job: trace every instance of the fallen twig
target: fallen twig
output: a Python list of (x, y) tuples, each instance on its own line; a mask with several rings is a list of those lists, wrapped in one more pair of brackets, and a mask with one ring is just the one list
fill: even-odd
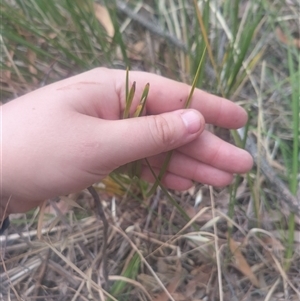
[(269, 164), (265, 158), (258, 153), (256, 144), (253, 137), (249, 136), (246, 141), (246, 145), (245, 147), (247, 151), (251, 154), (256, 165), (258, 161), (258, 156), (260, 156), (259, 161), (260, 159), (260, 168), (262, 172), (273, 186), (278, 192), (282, 199), (288, 206), (291, 211), (300, 217), (300, 200), (295, 196), (293, 196), (282, 180), (278, 177), (276, 173), (273, 169)]
[(109, 225), (105, 215), (103, 207), (98, 194), (94, 187), (92, 186), (91, 186), (86, 189), (89, 191), (93, 198), (96, 206), (97, 212), (99, 216), (103, 223), (103, 234), (102, 255), (102, 260), (103, 272), (105, 283), (103, 287), (106, 289), (108, 288), (108, 270), (107, 253), (107, 249), (108, 229)]
[(129, 17), (136, 22), (140, 24), (152, 33), (166, 40), (170, 43), (186, 53), (190, 52), (184, 42), (181, 41), (169, 33), (165, 31), (152, 22), (149, 21), (144, 18), (138, 14), (137, 14), (122, 1), (118, 0), (116, 2), (117, 9), (128, 16)]

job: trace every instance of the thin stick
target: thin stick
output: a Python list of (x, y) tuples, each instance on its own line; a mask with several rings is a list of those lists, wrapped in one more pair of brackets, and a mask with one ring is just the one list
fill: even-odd
[(281, 201), (285, 202), (288, 206), (291, 211), (295, 213), (300, 218), (300, 199), (297, 200), (297, 197), (292, 195), (291, 193), (282, 180), (278, 176), (271, 166), (270, 166), (265, 157), (260, 154), (260, 160), (259, 155), (256, 144), (253, 137), (249, 136), (246, 141), (245, 149), (251, 154), (253, 158), (256, 165), (259, 159), (260, 161), (260, 166), (261, 172), (265, 175), (269, 182), (273, 184), (282, 199)]
[(118, 0), (116, 2), (116, 6), (118, 10), (125, 14), (133, 20), (141, 25), (154, 34), (163, 38), (173, 45), (175, 46), (186, 53), (188, 53), (189, 52), (187, 47), (184, 42), (181, 41), (169, 33), (163, 30), (155, 24), (146, 20), (145, 18), (140, 15), (136, 13), (130, 8), (129, 8), (125, 2)]
[[(219, 289), (219, 295), (220, 301), (223, 301), (223, 297), (222, 280), (222, 275), (220, 259), (218, 242), (217, 227), (216, 223), (214, 223), (214, 238), (215, 244), (216, 258), (218, 275)], [(215, 216), (215, 205), (212, 186), (209, 186), (211, 203), (212, 213), (212, 217), (214, 220)]]
[(106, 289), (108, 288), (108, 270), (107, 251), (107, 247), (108, 229), (109, 225), (105, 215), (103, 207), (98, 194), (94, 187), (90, 185), (87, 189), (90, 193), (94, 199), (97, 211), (98, 214), (103, 223), (103, 236), (102, 253), (102, 257), (103, 273), (105, 282), (103, 286), (105, 290)]

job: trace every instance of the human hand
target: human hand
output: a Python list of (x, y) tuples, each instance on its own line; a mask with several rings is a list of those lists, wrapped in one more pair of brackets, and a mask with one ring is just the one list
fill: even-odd
[[(131, 107), (134, 112), (146, 83), (151, 83), (145, 110), (147, 116), (120, 120), (125, 107), (125, 71), (98, 68), (39, 89), (2, 106), (2, 196), (1, 203), (3, 208), (10, 197), (7, 213), (23, 212), (38, 205), (44, 199), (81, 190), (100, 180), (118, 167), (135, 160), (147, 158), (155, 171), (158, 173), (168, 150), (175, 149), (162, 183), (169, 188), (180, 190), (188, 189), (194, 181), (219, 186), (227, 185), (232, 181), (233, 173), (245, 173), (252, 167), (252, 158), (247, 152), (224, 141), (204, 129), (205, 122), (227, 128), (240, 128), (247, 122), (247, 114), (242, 108), (227, 100), (196, 89), (193, 95), (191, 109), (182, 110), (190, 90), (190, 86), (152, 74), (130, 71), (130, 82), (136, 81), (136, 93)], [(155, 181), (146, 163), (142, 169), (141, 175), (146, 181)]]

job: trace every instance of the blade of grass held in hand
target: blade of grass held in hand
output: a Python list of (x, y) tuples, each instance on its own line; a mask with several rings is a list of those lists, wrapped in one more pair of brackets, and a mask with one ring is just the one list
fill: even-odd
[[(150, 87), (149, 83), (147, 83), (143, 91), (140, 102), (136, 109), (133, 117), (140, 117), (142, 114), (145, 107), (145, 106), (149, 91), (149, 87)], [(128, 167), (129, 174), (131, 178), (138, 178), (140, 177), (141, 169), (142, 164), (140, 160), (132, 162), (128, 165), (129, 169)], [(131, 107), (132, 100), (130, 101), (130, 105)], [(128, 109), (128, 113), (130, 108), (130, 106)], [(129, 92), (129, 96), (130, 98), (130, 94)]]
[[(147, 83), (144, 89), (141, 97), (140, 104), (138, 105), (136, 110), (134, 114), (134, 117), (140, 117), (142, 114), (145, 106), (149, 91), (149, 87), (150, 87), (149, 83)], [(140, 176), (142, 168), (142, 164), (141, 160), (140, 160), (133, 162), (131, 165), (131, 175), (134, 179), (134, 177), (140, 178)]]
[(137, 82), (133, 82), (132, 86), (130, 90), (127, 98), (126, 99), (126, 105), (123, 116), (123, 119), (129, 118), (129, 114), (132, 103), (133, 98), (135, 93), (136, 83)]
[(126, 95), (125, 93), (126, 99), (126, 104), (127, 102), (129, 91), (129, 67), (127, 67), (126, 70), (126, 76), (125, 85), (125, 89)]
[(201, 69), (202, 64), (204, 59), (207, 47), (205, 47), (200, 60), (192, 85), (191, 90), (187, 99), (185, 106), (185, 108), (189, 108), (191, 104), (191, 100), (195, 89), (196, 84), (198, 81)]
[(204, 41), (206, 46), (204, 52), (205, 54), (207, 48), (208, 50), (208, 54), (212, 65), (215, 72), (216, 76), (219, 86), (220, 86), (220, 82), (218, 70), (217, 65), (214, 59), (212, 49), (208, 39), (207, 30), (205, 27), (201, 12), (200, 13), (200, 9), (196, 0), (194, 0), (194, 5), (196, 13), (197, 18), (199, 23)]
[(145, 106), (149, 91), (150, 86), (149, 83), (147, 83), (144, 89), (141, 97), (140, 104), (138, 105), (134, 114), (134, 117), (139, 117), (141, 116)]
[[(156, 190), (158, 186), (162, 186), (161, 185), (160, 183), (165, 173), (171, 159), (173, 153), (173, 149), (167, 153), (167, 154), (162, 167), (157, 177), (156, 178), (155, 182), (150, 190), (147, 195), (149, 196), (153, 194)], [(195, 89), (196, 84), (199, 78), (201, 68), (205, 54), (206, 50), (206, 47), (205, 47), (200, 60), (192, 85), (189, 95), (185, 104), (185, 109), (189, 108), (191, 104), (192, 97)]]

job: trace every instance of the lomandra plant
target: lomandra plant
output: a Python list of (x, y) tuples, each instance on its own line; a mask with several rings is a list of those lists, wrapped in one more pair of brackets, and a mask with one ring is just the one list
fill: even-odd
[[(135, 81), (129, 88), (129, 68), (127, 68), (126, 73), (126, 102), (125, 109), (123, 115), (123, 119), (133, 117), (139, 117), (143, 115), (150, 87), (149, 83), (146, 84), (142, 93), (139, 103), (132, 116), (130, 114), (132, 103), (135, 93), (137, 83)], [(154, 194), (158, 186), (161, 188), (167, 197), (171, 202), (179, 211), (187, 221), (190, 220), (189, 216), (171, 196), (162, 184), (162, 180), (165, 173), (167, 169), (173, 153), (173, 149), (167, 153), (167, 154), (163, 164), (160, 171), (158, 175), (156, 175), (151, 166), (149, 162), (146, 158), (144, 159), (152, 174), (155, 179), (155, 183), (148, 192), (146, 196), (150, 196)], [(203, 66), (203, 61), (205, 56), (206, 46), (200, 60), (198, 66), (191, 88), (190, 92), (184, 106), (185, 110), (190, 107), (192, 101), (192, 97), (198, 81), (199, 80), (199, 76)], [(140, 174), (142, 163), (141, 159), (140, 160), (127, 164), (127, 171), (129, 175), (132, 179), (140, 179)]]

